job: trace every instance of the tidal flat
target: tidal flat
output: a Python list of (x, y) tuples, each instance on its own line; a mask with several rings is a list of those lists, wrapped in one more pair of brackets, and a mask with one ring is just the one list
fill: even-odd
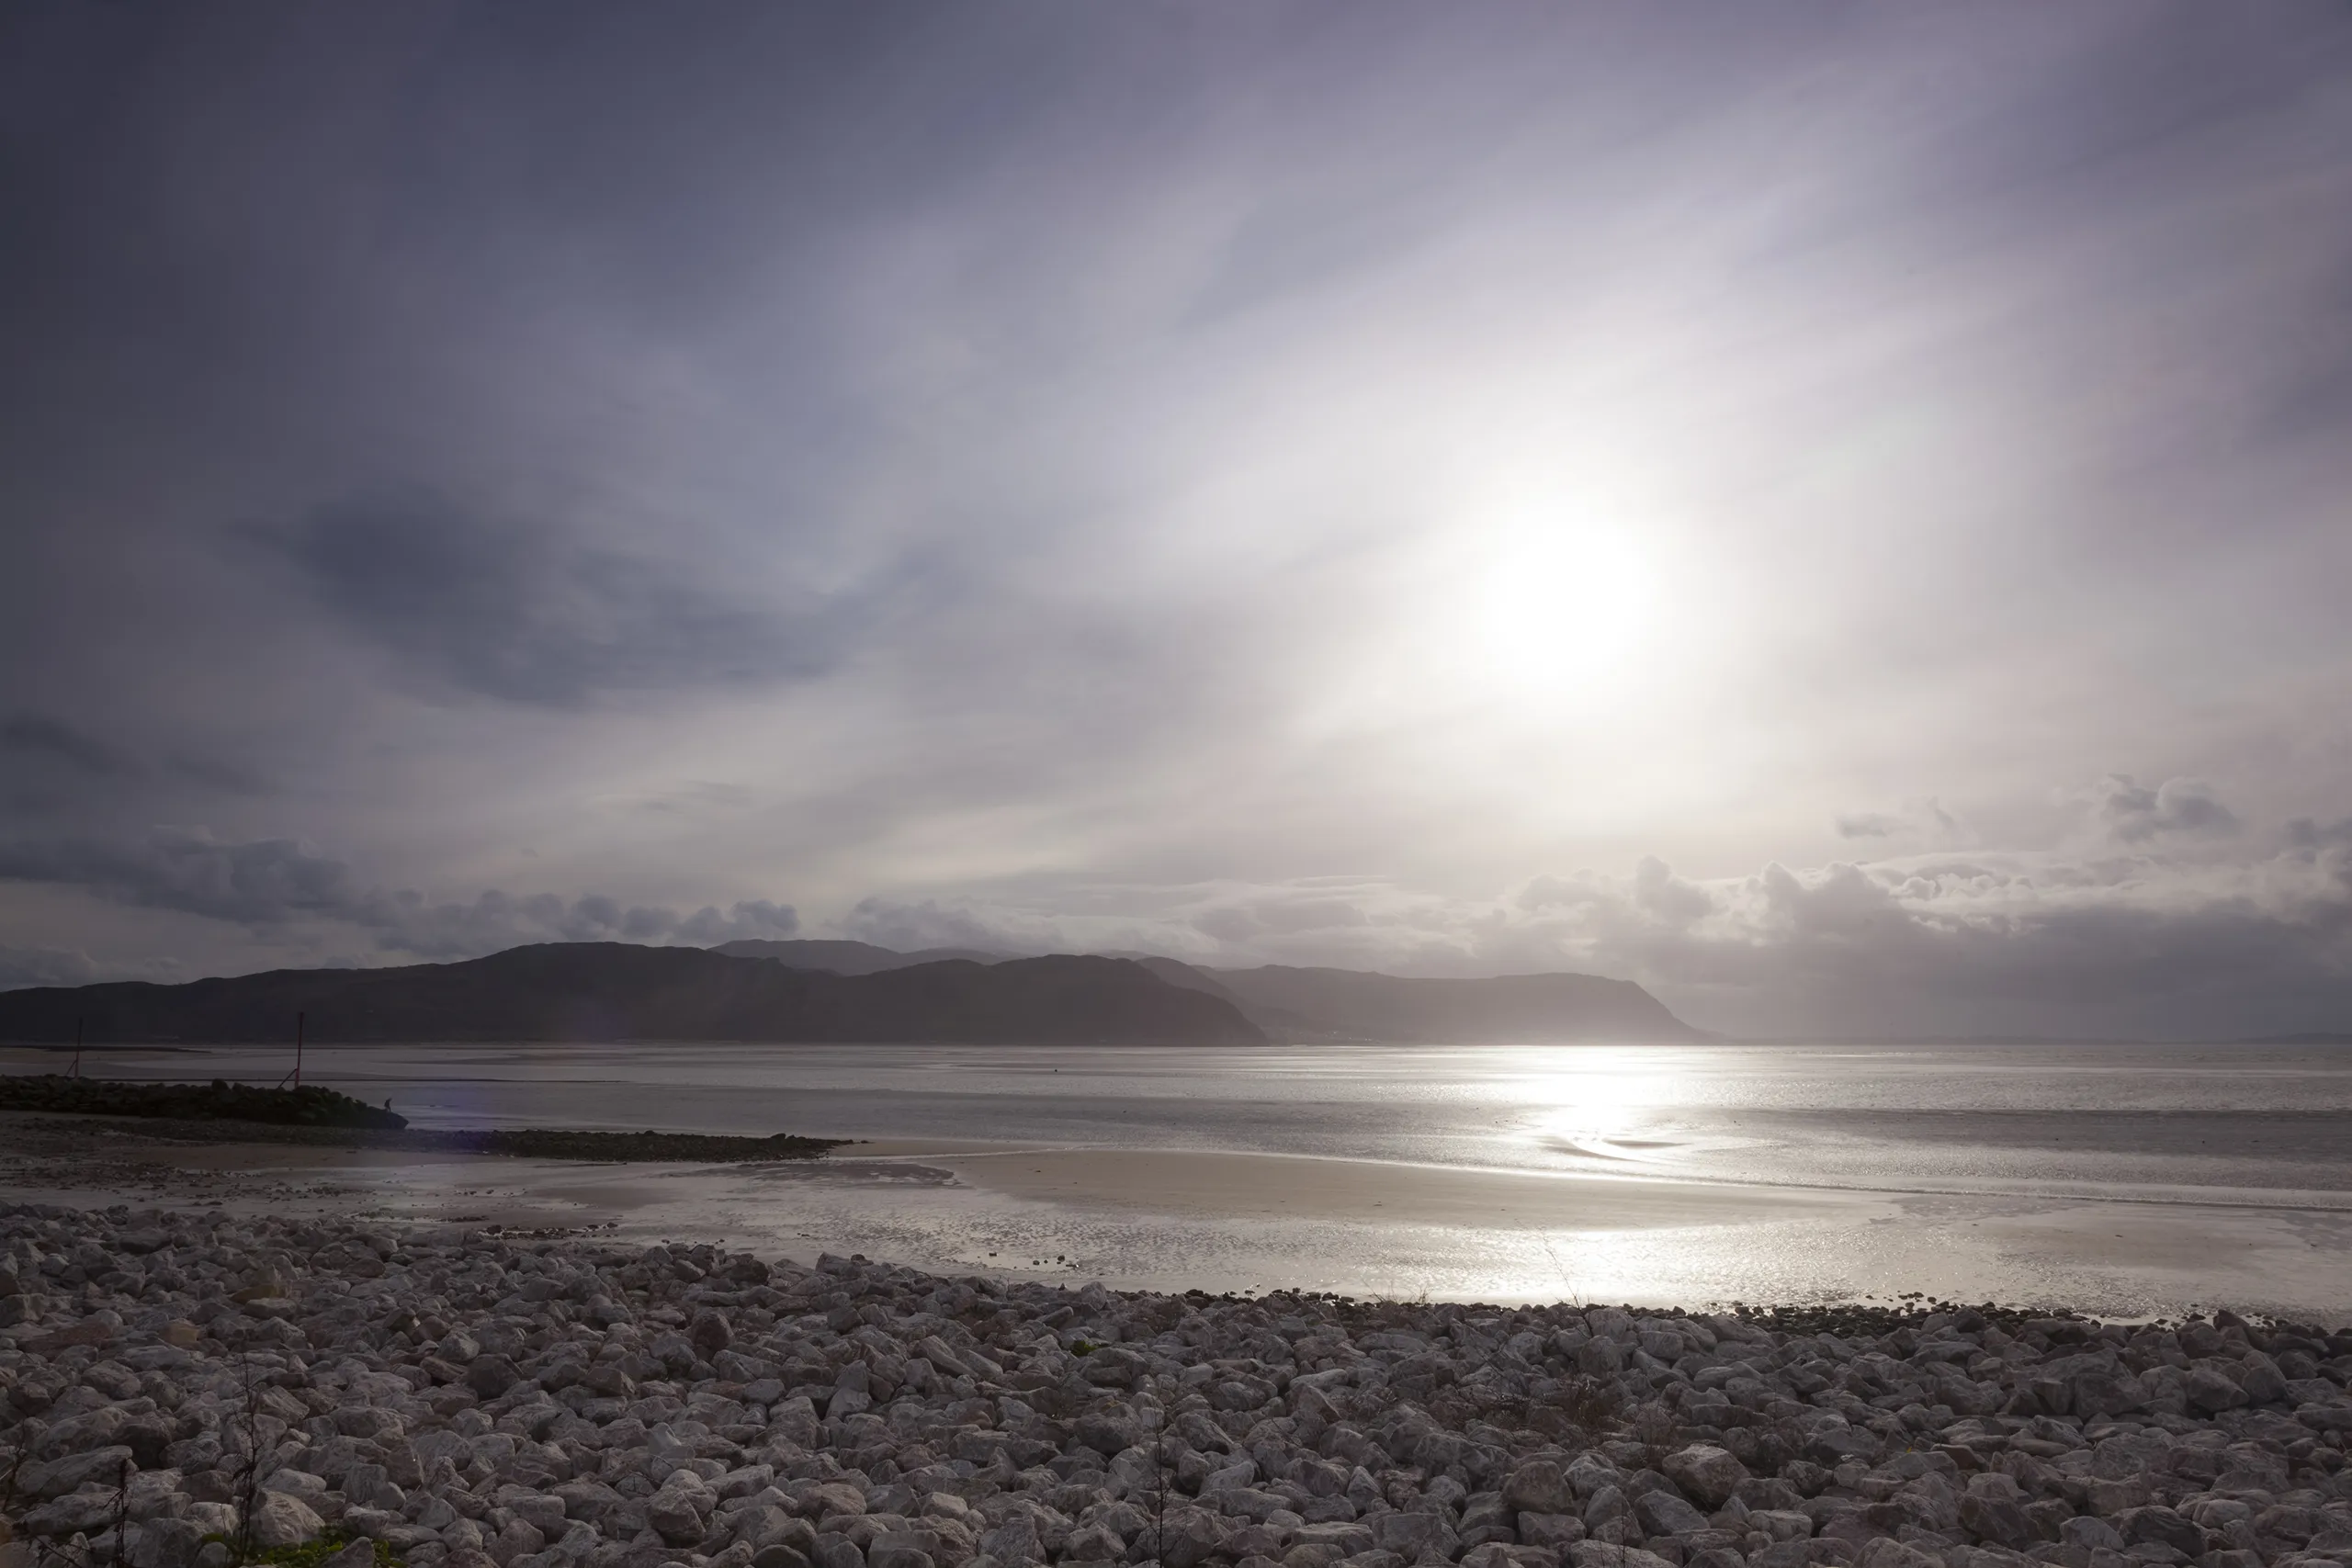
[[(1305, 1290), (1371, 1297), (1669, 1305), (1891, 1300), (1914, 1292), (2143, 1319), (2211, 1309), (2325, 1318), (2352, 1303), (2352, 1054), (2337, 1047), (2089, 1046), (1296, 1047), (1256, 1050), (744, 1046), (342, 1046), (311, 1055), (311, 1076), (436, 1136), (496, 1130), (854, 1139), (819, 1159), (613, 1164), (458, 1154), (175, 1144), (130, 1126), (66, 1149), (11, 1129), (0, 1140), (0, 1196), (83, 1203), (198, 1198), (239, 1210), (367, 1216), (373, 1223), (597, 1226), (622, 1239), (723, 1241), (770, 1255), (863, 1254), (949, 1275), (969, 1272), (1160, 1292)], [(92, 1053), (90, 1071), (127, 1079), (277, 1078), (291, 1052), (257, 1048)], [(11, 1071), (54, 1066), (55, 1053), (0, 1053)]]

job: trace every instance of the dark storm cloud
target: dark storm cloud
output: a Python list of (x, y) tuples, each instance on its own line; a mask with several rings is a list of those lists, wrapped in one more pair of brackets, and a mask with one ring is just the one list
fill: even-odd
[(832, 659), (824, 611), (747, 604), (702, 586), (677, 562), (593, 547), (557, 530), (469, 514), (439, 496), (413, 491), (325, 505), (286, 529), (254, 533), (294, 567), (322, 606), (413, 666), (461, 691), (521, 703), (571, 706), (605, 693), (756, 683), (820, 672)]
[(85, 773), (105, 776), (119, 776), (141, 772), (137, 764), (120, 751), (62, 721), (42, 716), (17, 715), (0, 721), (0, 750), (15, 753), (21, 759), (28, 757), (62, 761)]
[(51, 986), (76, 986), (91, 983), (100, 977), (96, 967), (85, 953), (52, 948), (28, 949), (0, 945), (0, 989)]
[(57, 800), (61, 783), (69, 781), (74, 791), (86, 799), (92, 791), (120, 793), (122, 787), (162, 777), (169, 787), (190, 785), (219, 794), (257, 795), (268, 793), (268, 784), (250, 771), (213, 757), (175, 751), (150, 763), (66, 722), (48, 716), (20, 714), (0, 721), (0, 756), (8, 761), (13, 795), (20, 805)]
[(354, 897), (348, 866), (288, 840), (224, 842), (200, 831), (159, 830), (134, 841), (85, 839), (18, 840), (0, 843), (0, 881), (55, 884), (84, 888), (121, 902), (239, 923), (269, 924), (306, 916), (337, 916), (349, 908)]
[[(471, 957), (523, 942), (549, 941), (717, 943), (740, 938), (791, 936), (799, 927), (796, 910), (770, 900), (740, 900), (726, 911), (710, 905), (683, 916), (673, 909), (589, 895), (567, 901), (551, 895), (513, 896), (493, 888), (466, 901), (436, 901), (421, 893), (361, 886), (347, 864), (292, 840), (227, 841), (205, 831), (160, 829), (136, 840), (78, 839), (0, 842), (0, 881), (65, 886), (109, 901), (241, 925), (264, 932), (308, 921), (357, 927), (384, 953), (440, 959)], [(70, 961), (42, 951), (10, 960), (26, 976), (65, 972)], [(61, 983), (20, 978), (15, 984)]]

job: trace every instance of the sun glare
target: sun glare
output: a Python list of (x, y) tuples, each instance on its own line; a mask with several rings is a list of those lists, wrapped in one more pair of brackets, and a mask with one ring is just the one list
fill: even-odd
[(1653, 618), (1656, 587), (1652, 566), (1624, 533), (1603, 528), (1525, 526), (1509, 536), (1486, 563), (1474, 596), (1475, 644), (1495, 679), (1547, 692), (1608, 679), (1619, 673), (1637, 652)]

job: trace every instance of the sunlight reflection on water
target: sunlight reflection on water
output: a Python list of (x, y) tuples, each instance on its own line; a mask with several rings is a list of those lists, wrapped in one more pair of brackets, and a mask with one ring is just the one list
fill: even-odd
[[(2351, 1302), (2352, 1053), (2330, 1048), (1789, 1046), (1307, 1047), (1247, 1051), (682, 1045), (333, 1047), (312, 1051), (310, 1077), (399, 1108), (421, 1125), (552, 1124), (986, 1142), (1065, 1150), (1192, 1150), (1358, 1161), (1366, 1179), (1432, 1181), (1448, 1170), (1699, 1182), (1702, 1190), (1845, 1193), (1827, 1206), (1709, 1223), (1623, 1201), (1632, 1188), (1591, 1179), (1546, 1190), (1556, 1219), (1400, 1220), (1394, 1205), (1340, 1213), (1326, 1203), (1140, 1213), (1104, 1182), (1027, 1194), (845, 1170), (765, 1180), (752, 1172), (515, 1170), (518, 1201), (618, 1216), (627, 1234), (717, 1233), (802, 1253), (821, 1246), (952, 1269), (1019, 1269), (1136, 1285), (1293, 1285), (1370, 1293), (1668, 1300), (1767, 1300), (1922, 1289), (1984, 1298), (2063, 1300), (2125, 1314), (2200, 1300), (2328, 1310)], [(110, 1053), (98, 1069), (108, 1077), (274, 1078), (284, 1068), (275, 1049)], [(405, 1177), (398, 1201), (426, 1213), (443, 1175)]]

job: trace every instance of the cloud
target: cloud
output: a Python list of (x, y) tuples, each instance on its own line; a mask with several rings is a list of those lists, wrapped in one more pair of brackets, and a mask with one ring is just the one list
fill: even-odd
[(41, 987), (73, 987), (107, 980), (141, 980), (171, 984), (189, 977), (181, 963), (169, 958), (95, 961), (84, 951), (44, 946), (18, 947), (0, 944), (0, 990)]
[(820, 672), (832, 662), (832, 618), (813, 600), (791, 609), (720, 593), (665, 559), (589, 545), (556, 528), (472, 514), (435, 493), (412, 489), (320, 506), (290, 527), (248, 531), (292, 566), (317, 603), (347, 626), (453, 690), (521, 704), (570, 708), (607, 694), (757, 684)]
[(1060, 946), (1064, 927), (1050, 917), (1023, 916), (1005, 909), (981, 913), (929, 900), (903, 902), (883, 897), (863, 898), (834, 925), (842, 935), (896, 950), (911, 951), (939, 947), (975, 947), (1011, 952), (1034, 952)]
[(2188, 778), (2168, 779), (2153, 790), (2138, 785), (2129, 774), (2110, 774), (2093, 789), (2090, 799), (2096, 816), (2113, 838), (2124, 843), (2141, 843), (2167, 835), (2193, 838), (2217, 838), (2233, 835), (2240, 830), (2241, 823), (2203, 782)]
[[(1944, 1021), (1996, 1015), (1947, 974), (2059, 988), (2032, 955), (2073, 951), (2129, 1013), (2143, 954), (2195, 928), (2249, 957), (2248, 1006), (2321, 1005), (2319, 927), (2265, 900), (2314, 869), (2255, 825), (2342, 815), (2352, 755), (2347, 442), (2324, 440), (2349, 379), (2346, 11), (2324, 1), (2232, 8), (1489, 6), (1351, 6), (1301, 28), (1279, 7), (745, 7), (708, 28), (602, 7), (553, 55), (531, 6), (453, 28), (431, 6), (351, 6), (155, 29), (122, 7), (44, 7), (10, 39), (11, 288), (0, 293), (0, 854), (121, 905), (62, 936), (40, 892), (8, 888), (0, 940), (129, 952), (173, 908), (254, 931), (257, 954), (316, 920), (349, 951), (450, 953), (577, 931), (686, 940), (771, 918), (700, 902), (774, 889), (888, 941), (1153, 942), (1214, 961), (1617, 967), (1735, 1029), (1900, 1019), (1903, 985)], [(2092, 780), (2123, 758), (2152, 784), (2107, 791), (2064, 852), (1926, 856), (1964, 835), (1907, 798), (1940, 789), (1985, 843), (2052, 843), (2051, 782)], [(502, 852), (545, 870), (493, 898), (476, 867)], [(277, 838), (295, 822), (323, 843), (373, 846), (366, 871)], [(151, 822), (212, 822), (220, 844), (150, 844)]]
[(1909, 805), (1899, 812), (1866, 811), (1838, 814), (1832, 821), (1838, 837), (1848, 840), (1905, 837), (1925, 837), (1948, 840), (1960, 833), (1960, 821), (1933, 797)]
[(135, 761), (116, 749), (60, 720), (38, 715), (19, 714), (0, 721), (0, 750), (60, 761), (88, 773), (110, 777), (132, 775), (143, 772)]
[(99, 978), (96, 965), (83, 953), (52, 948), (27, 948), (0, 945), (0, 990), (37, 987), (84, 985)]
[(1715, 908), (1715, 897), (1700, 885), (1675, 876), (1667, 863), (1654, 856), (1645, 856), (1636, 864), (1632, 891), (1634, 901), (1646, 915), (1670, 925), (1685, 925), (1712, 914)]
[(799, 928), (794, 908), (768, 900), (740, 901), (725, 911), (709, 905), (684, 916), (668, 907), (623, 903), (600, 894), (565, 900), (548, 893), (516, 897), (493, 888), (465, 901), (436, 901), (419, 892), (362, 886), (347, 864), (289, 839), (225, 841), (203, 829), (164, 829), (128, 840), (85, 838), (0, 842), (0, 880), (69, 886), (114, 902), (173, 911), (263, 931), (311, 922), (343, 922), (368, 931), (379, 951), (431, 958), (469, 957), (526, 942), (608, 941), (709, 944), (740, 938), (790, 936)]
[(372, 893), (356, 903), (341, 917), (373, 932), (379, 950), (435, 960), (466, 958), (523, 943), (544, 942), (620, 942), (643, 944), (679, 942), (703, 946), (745, 938), (785, 939), (799, 931), (798, 916), (792, 907), (763, 900), (739, 902), (724, 912), (711, 905), (684, 916), (664, 906), (624, 905), (607, 897), (590, 895), (568, 902), (550, 894), (516, 897), (491, 889), (468, 901), (434, 901), (415, 892)]
[[(2112, 838), (2040, 850), (1945, 850), (1798, 867), (1772, 862), (1741, 877), (1689, 877), (1657, 856), (1642, 856), (1623, 874), (1587, 870), (1532, 876), (1491, 897), (1450, 897), (1378, 877), (1044, 886), (1021, 898), (866, 897), (828, 927), (894, 949), (968, 945), (1010, 952), (1150, 950), (1213, 966), (1332, 964), (1426, 975), (1477, 975), (1566, 968), (1636, 979), (1701, 1025), (1747, 1033), (2220, 1035), (2345, 1027), (2352, 1019), (2352, 819), (2297, 818), (2269, 835), (2251, 835), (2211, 790), (2176, 780), (2148, 790), (2111, 779), (2085, 798)], [(489, 890), (460, 900), (366, 886), (345, 863), (289, 839), (232, 840), (184, 829), (128, 840), (85, 839), (0, 844), (0, 878), (78, 886), (100, 897), (239, 924), (278, 940), (323, 926), (356, 929), (383, 954), (458, 959), (531, 941), (693, 942), (796, 935), (803, 923), (791, 905), (752, 900), (683, 913), (665, 905)], [(11, 958), (12, 973), (51, 978), (88, 977), (80, 959), (45, 952)]]
[(252, 925), (279, 923), (304, 916), (335, 918), (350, 908), (356, 897), (347, 866), (288, 839), (226, 842), (201, 829), (159, 829), (140, 839), (66, 838), (0, 841), (0, 880), (71, 885), (119, 902)]
[(1566, 967), (1640, 980), (1697, 1023), (1738, 1033), (2035, 1034), (2223, 1037), (2352, 1026), (2352, 821), (2301, 820), (2234, 860), (2171, 853), (2167, 838), (2203, 839), (2237, 821), (2209, 791), (2184, 783), (2149, 790), (2121, 818), (2174, 824), (2139, 836), (2127, 850), (1945, 851), (1794, 868), (1775, 863), (1742, 877), (1688, 879), (1657, 857), (1643, 857), (1625, 876), (1589, 871), (1539, 875), (1492, 899), (1447, 897), (1374, 879), (1086, 890), (1087, 915), (1057, 914), (1046, 903), (864, 904), (858, 919), (876, 941), (905, 933), (978, 945), (1148, 950), (1219, 967), (1279, 962), (1459, 976)]

